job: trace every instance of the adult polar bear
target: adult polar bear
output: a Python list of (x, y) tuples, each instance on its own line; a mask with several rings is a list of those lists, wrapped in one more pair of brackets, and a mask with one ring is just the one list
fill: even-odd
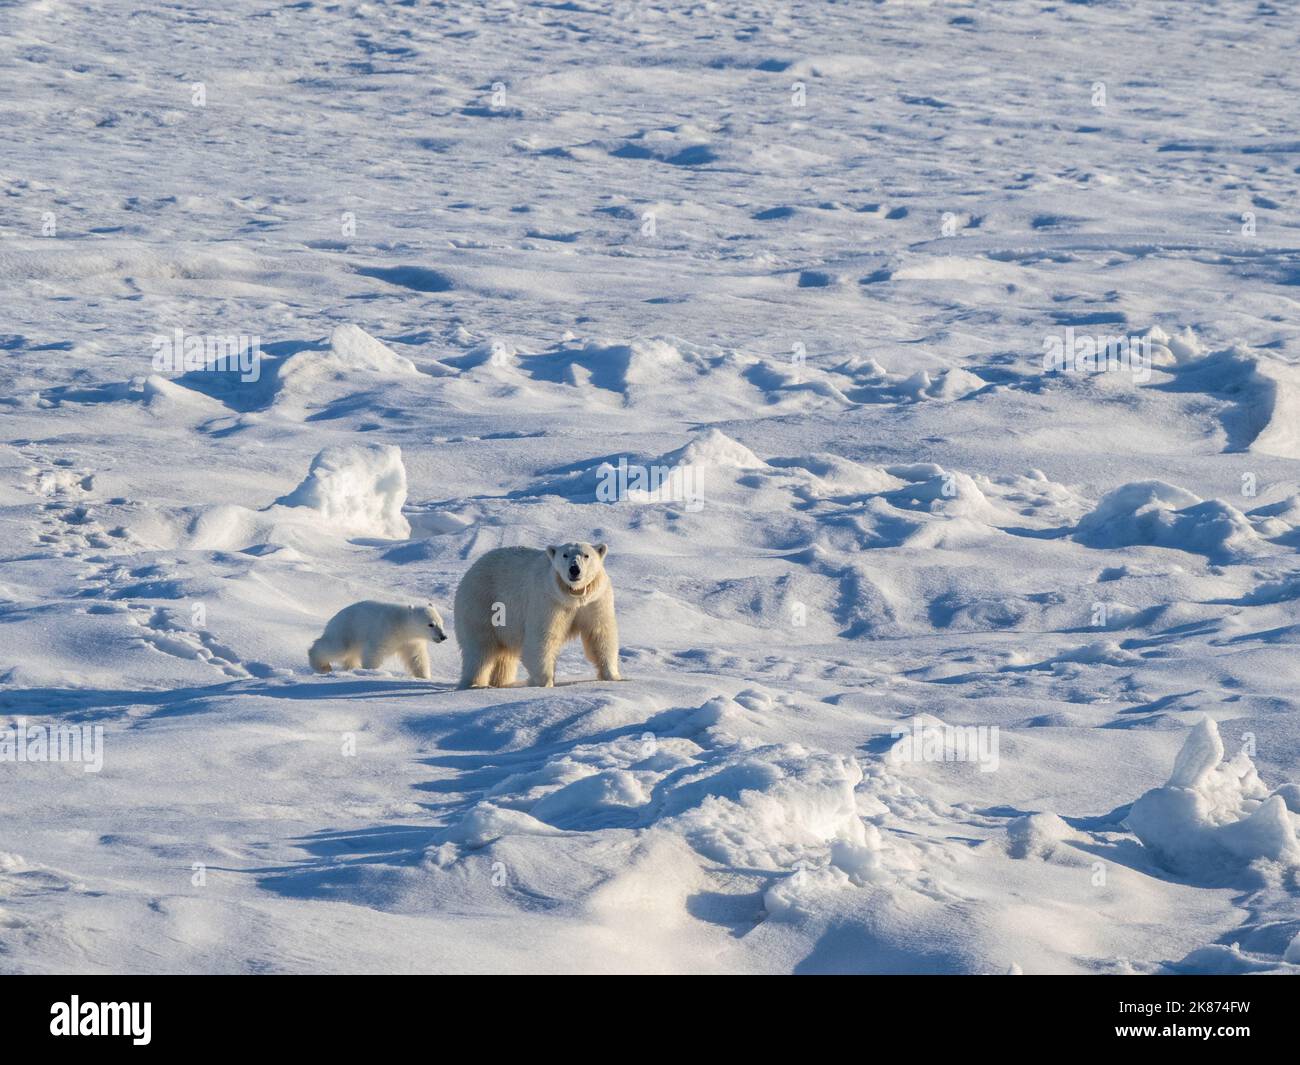
[(612, 586), (604, 567), (607, 545), (576, 542), (539, 550), (520, 547), (497, 548), (486, 553), (472, 565), (458, 587), (454, 603), (454, 626), (462, 657), (461, 688), (512, 685), (521, 658), (533, 686), (553, 687), (556, 656), (565, 642), (580, 635), (585, 654), (602, 680), (621, 680), (618, 668), (618, 639)]

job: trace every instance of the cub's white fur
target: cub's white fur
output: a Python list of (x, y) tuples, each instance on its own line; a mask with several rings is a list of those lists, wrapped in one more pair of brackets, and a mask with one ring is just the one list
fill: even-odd
[(618, 665), (618, 638), (612, 586), (604, 568), (607, 545), (576, 542), (539, 550), (520, 547), (493, 549), (472, 564), (456, 591), (453, 620), (462, 658), (461, 688), (510, 685), (514, 683), (521, 658), (532, 686), (553, 686), (555, 661), (563, 644), (573, 637), (581, 637), (585, 654), (602, 680), (620, 680)]
[(426, 680), (431, 678), (428, 641), (441, 642), (446, 639), (442, 618), (433, 606), (420, 607), (374, 601), (362, 601), (346, 607), (329, 620), (321, 637), (313, 643), (309, 651), (309, 661), (315, 671), (328, 673), (335, 661), (344, 669), (379, 668), (385, 659), (399, 653), (413, 676)]

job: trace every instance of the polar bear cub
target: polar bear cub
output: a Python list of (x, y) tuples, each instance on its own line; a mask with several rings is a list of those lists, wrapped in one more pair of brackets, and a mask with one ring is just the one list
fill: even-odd
[(554, 685), (555, 661), (563, 644), (576, 636), (581, 637), (585, 654), (602, 680), (619, 680), (617, 627), (612, 586), (604, 567), (607, 545), (574, 542), (539, 550), (515, 546), (488, 551), (471, 566), (457, 589), (454, 604), (454, 626), (462, 657), (461, 688), (511, 685), (515, 680), (521, 658), (531, 685), (549, 687)]
[(441, 642), (447, 639), (440, 614), (432, 605), (421, 607), (374, 601), (362, 601), (344, 608), (329, 620), (321, 637), (311, 644), (309, 660), (314, 671), (330, 673), (333, 661), (345, 669), (365, 668), (376, 669), (391, 655), (400, 654), (412, 676), (427, 680), (431, 677), (428, 641)]

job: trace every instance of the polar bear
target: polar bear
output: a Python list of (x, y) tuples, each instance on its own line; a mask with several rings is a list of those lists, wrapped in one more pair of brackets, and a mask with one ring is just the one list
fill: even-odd
[(594, 664), (601, 680), (619, 680), (617, 628), (612, 585), (603, 567), (608, 545), (573, 542), (540, 550), (518, 547), (492, 549), (474, 563), (459, 584), (454, 601), (454, 626), (462, 657), (461, 688), (510, 685), (514, 682), (521, 657), (532, 686), (553, 687), (555, 660), (564, 642), (580, 635), (586, 658)]
[(374, 601), (361, 601), (346, 607), (331, 618), (322, 635), (309, 649), (309, 661), (314, 670), (324, 673), (331, 672), (331, 663), (337, 660), (344, 669), (366, 668), (375, 670), (391, 655), (400, 654), (414, 677), (427, 680), (431, 678), (427, 640), (439, 643), (446, 639), (442, 618), (433, 606), (420, 607)]

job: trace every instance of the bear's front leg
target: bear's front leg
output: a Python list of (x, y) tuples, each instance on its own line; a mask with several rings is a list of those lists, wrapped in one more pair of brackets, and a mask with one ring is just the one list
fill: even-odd
[(407, 667), (411, 675), (419, 679), (427, 680), (431, 679), (431, 667), (427, 647), (423, 640), (409, 644), (405, 649), (404, 656)]
[(555, 662), (563, 642), (565, 626), (553, 623), (534, 633), (526, 633), (523, 651), (523, 661), (529, 676), (529, 684), (533, 686), (550, 687), (554, 686), (554, 676)]
[(622, 679), (619, 672), (617, 632), (604, 627), (593, 631), (581, 633), (585, 657), (596, 667), (598, 679), (608, 681), (618, 681)]

